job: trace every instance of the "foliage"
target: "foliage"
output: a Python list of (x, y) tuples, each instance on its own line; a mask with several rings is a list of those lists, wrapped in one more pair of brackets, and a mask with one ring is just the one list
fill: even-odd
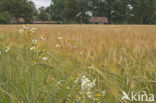
[(10, 17), (8, 13), (6, 12), (4, 13), (0, 13), (0, 24), (6, 24), (10, 23)]
[(24, 0), (1, 0), (0, 4), (2, 9), (0, 11), (5, 12), (5, 11), (9, 12), (10, 17), (15, 18), (18, 24), (18, 22), (20, 17), (23, 17), (25, 19), (26, 23), (31, 23), (31, 22), (33, 19), (34, 14), (35, 10), (35, 6), (33, 2), (32, 1)]
[(39, 12), (37, 16), (38, 20), (45, 21), (50, 21), (50, 16), (47, 12), (46, 8), (42, 7), (40, 8), (39, 8), (38, 12)]

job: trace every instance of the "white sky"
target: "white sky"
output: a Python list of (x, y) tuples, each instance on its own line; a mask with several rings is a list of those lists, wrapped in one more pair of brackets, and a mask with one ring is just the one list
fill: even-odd
[(41, 6), (46, 7), (50, 5), (51, 1), (52, 0), (30, 0), (33, 1), (35, 3), (36, 7), (36, 8), (40, 8)]

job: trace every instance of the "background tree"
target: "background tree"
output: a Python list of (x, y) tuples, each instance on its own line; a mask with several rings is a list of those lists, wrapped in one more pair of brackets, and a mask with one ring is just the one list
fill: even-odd
[(20, 17), (23, 17), (25, 19), (26, 23), (31, 23), (31, 22), (33, 19), (34, 12), (35, 10), (35, 6), (33, 2), (28, 0), (0, 0), (0, 4), (1, 8), (0, 12), (3, 13), (1, 12), (6, 12), (6, 10), (9, 14), (11, 18), (15, 18), (18, 24), (18, 22)]
[(153, 14), (154, 14), (154, 9), (155, 11), (154, 7), (155, 1), (153, 0), (129, 0), (131, 7), (132, 5), (132, 10), (130, 15), (131, 15), (132, 20), (130, 20), (134, 23), (139, 24), (146, 24), (151, 23), (151, 20), (150, 19)]
[(39, 8), (38, 12), (39, 12), (38, 16), (38, 20), (46, 21), (50, 21), (50, 16), (47, 11), (47, 8), (43, 7)]
[(60, 21), (64, 21), (64, 0), (52, 0), (52, 2), (49, 8), (48, 9), (49, 14), (51, 15), (51, 19), (53, 20)]

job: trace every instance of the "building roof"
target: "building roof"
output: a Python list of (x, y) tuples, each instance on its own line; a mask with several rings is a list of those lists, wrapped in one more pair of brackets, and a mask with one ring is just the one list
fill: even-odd
[(34, 21), (34, 24), (54, 24), (54, 22), (52, 21)]
[(24, 23), (25, 22), (24, 18), (20, 17), (22, 18), (19, 18), (19, 23)]
[(91, 17), (89, 20), (89, 22), (94, 23), (100, 23), (98, 22), (104, 23), (108, 23), (108, 19), (105, 17)]

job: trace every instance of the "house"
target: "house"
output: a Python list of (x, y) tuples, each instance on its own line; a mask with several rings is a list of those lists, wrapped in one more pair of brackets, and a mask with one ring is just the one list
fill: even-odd
[(54, 24), (54, 22), (52, 21), (35, 21), (32, 23), (37, 24)]
[(20, 17), (19, 19), (12, 18), (12, 21), (11, 22), (15, 24), (24, 24), (25, 22), (24, 18)]
[(89, 20), (90, 23), (99, 24), (108, 24), (108, 19), (105, 17), (91, 17)]
[(24, 24), (25, 22), (24, 18), (20, 17), (22, 18), (19, 18), (18, 23), (20, 24)]

